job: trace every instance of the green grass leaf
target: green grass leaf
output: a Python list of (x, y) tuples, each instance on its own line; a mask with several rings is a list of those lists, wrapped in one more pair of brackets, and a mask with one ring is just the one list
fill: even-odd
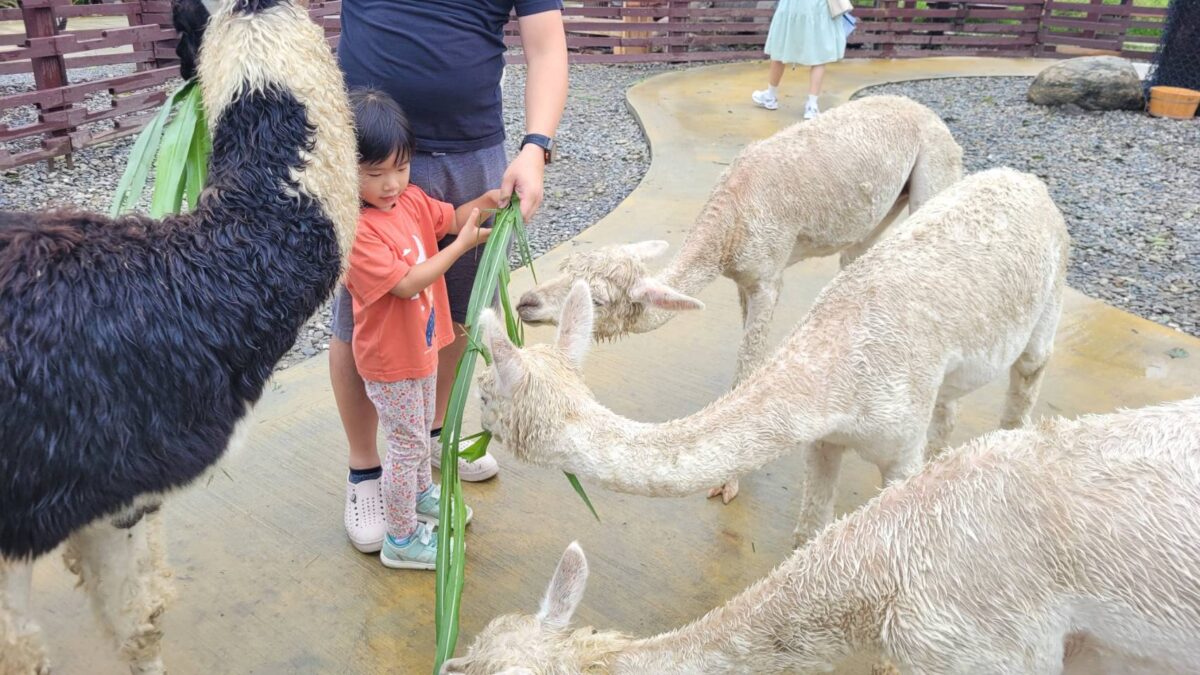
[(138, 137), (130, 153), (126, 168), (120, 180), (108, 215), (114, 218), (132, 209), (140, 199), (163, 136), (163, 129), (173, 109), (193, 91), (199, 92), (194, 78), (185, 83), (168, 97), (159, 111)]
[(155, 163), (156, 176), (150, 208), (150, 215), (155, 218), (180, 212), (187, 183), (186, 178), (190, 164), (189, 157), (196, 125), (197, 113), (195, 94), (200, 90), (194, 88), (178, 105), (175, 114), (164, 130), (159, 151)]
[[(514, 196), (509, 206), (496, 211), (491, 234), (482, 251), (468, 306), (466, 321), (468, 349), (457, 366), (441, 434), (442, 451), (440, 522), (449, 526), (438, 527), (435, 615), (437, 642), (434, 674), (454, 652), (458, 635), (458, 618), (466, 564), (464, 545), (465, 513), (457, 462), (457, 458), (476, 459), (483, 455), (491, 438), (489, 433), (477, 434), (465, 439), (461, 437), (462, 418), (478, 356), (490, 359), (480, 339), (479, 317), (484, 307), (491, 304), (498, 290), (508, 336), (519, 346), (523, 345), (523, 327), (512, 307), (508, 292), (510, 278), (508, 257), (509, 243), (516, 237), (521, 260), (533, 270), (532, 259), (519, 208), (519, 199)], [(599, 517), (575, 476), (567, 474), (568, 479), (594, 516)], [(461, 441), (477, 439), (463, 450), (459, 450)]]
[(469, 462), (476, 461), (485, 454), (491, 439), (491, 434), (488, 432), (481, 432), (462, 440), (465, 442), (474, 436), (476, 440), (468, 446), (461, 448), (458, 455), (463, 459)]
[(578, 479), (574, 474), (563, 471), (564, 474), (572, 486), (591, 512), (595, 519), (599, 522), (600, 520), (599, 516)]
[(192, 142), (188, 150), (185, 192), (188, 208), (193, 211), (197, 206), (199, 198), (207, 179), (208, 160), (212, 150), (211, 138), (208, 131), (207, 120), (198, 88), (195, 95), (196, 101), (195, 130), (192, 137)]

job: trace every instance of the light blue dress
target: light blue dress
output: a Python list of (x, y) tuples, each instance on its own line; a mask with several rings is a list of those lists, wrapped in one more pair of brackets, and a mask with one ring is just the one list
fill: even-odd
[(838, 61), (844, 57), (846, 42), (841, 17), (830, 18), (827, 0), (779, 0), (771, 22), (764, 50), (770, 59), (790, 64), (812, 66)]

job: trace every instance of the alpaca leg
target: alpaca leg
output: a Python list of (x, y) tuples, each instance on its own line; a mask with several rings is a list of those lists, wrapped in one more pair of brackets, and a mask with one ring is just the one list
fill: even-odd
[(938, 129), (927, 135), (916, 159), (909, 181), (908, 211), (910, 215), (915, 212), (931, 198), (962, 178), (962, 155), (953, 138), (948, 135), (944, 129)]
[(832, 520), (835, 491), (844, 447), (819, 441), (807, 449), (806, 460), (807, 468), (804, 480), (801, 512), (794, 539), (794, 547), (798, 549), (804, 545), (823, 529)]
[(948, 445), (948, 440), (957, 422), (959, 404), (957, 400), (938, 400), (933, 409), (933, 413), (927, 433), (927, 442), (923, 460), (927, 462), (937, 459)]
[(915, 440), (909, 443), (899, 451), (895, 460), (890, 463), (879, 466), (885, 487), (910, 477), (920, 471), (924, 463), (924, 452), (927, 439), (922, 439), (919, 441)]
[(1010, 369), (1010, 379), (1005, 406), (1000, 425), (1001, 429), (1013, 429), (1029, 424), (1032, 410), (1036, 402), (1047, 363), (1053, 348), (1053, 343), (1061, 311), (1061, 300), (1057, 300), (1046, 310), (1033, 332), (1029, 343)]
[(744, 333), (738, 352), (738, 359), (734, 382), (735, 387), (748, 376), (762, 363), (766, 352), (770, 326), (780, 293), (782, 282), (781, 277), (753, 284), (744, 291), (746, 295), (744, 314)]
[(38, 626), (27, 616), (32, 570), (32, 561), (18, 562), (0, 558), (0, 675), (25, 675), (30, 673), (42, 675), (50, 672), (48, 661), (40, 640)]
[(93, 608), (101, 622), (117, 643), (120, 655), (128, 663), (132, 674), (164, 673), (161, 657), (162, 630), (158, 622), (168, 600), (167, 575), (161, 540), (161, 529), (157, 513), (148, 513), (127, 528), (118, 527), (108, 520), (98, 521), (69, 537), (64, 555), (68, 568), (77, 575), (91, 597)]

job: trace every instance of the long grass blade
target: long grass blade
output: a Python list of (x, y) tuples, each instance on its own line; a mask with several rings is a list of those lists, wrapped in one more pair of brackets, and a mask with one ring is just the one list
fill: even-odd
[(478, 461), (486, 452), (491, 439), (491, 434), (488, 432), (480, 432), (471, 437), (462, 439), (463, 444), (471, 438), (476, 438), (470, 445), (460, 448), (459, 454), (461, 458), (469, 462)]
[(189, 210), (193, 210), (197, 207), (200, 195), (207, 180), (208, 159), (211, 154), (211, 138), (208, 131), (207, 118), (203, 107), (199, 89), (195, 89), (194, 93), (196, 117), (195, 129), (188, 153), (186, 176), (185, 194)]
[[(435, 618), (437, 642), (434, 672), (453, 654), (458, 638), (458, 618), (466, 567), (464, 543), (465, 513), (457, 462), (459, 458), (476, 459), (484, 454), (492, 436), (486, 432), (466, 438), (461, 437), (462, 418), (478, 355), (490, 359), (480, 339), (479, 317), (484, 307), (491, 304), (498, 290), (507, 333), (517, 346), (523, 345), (523, 327), (512, 307), (508, 292), (510, 278), (508, 256), (509, 244), (516, 236), (522, 261), (532, 269), (532, 259), (519, 209), (519, 200), (514, 197), (511, 204), (495, 213), (492, 232), (482, 252), (471, 293), (466, 320), (468, 349), (457, 366), (441, 434), (442, 453), (440, 522), (447, 526), (439, 527), (436, 572)], [(594, 516), (599, 517), (575, 476), (567, 474), (569, 480)], [(460, 450), (460, 443), (474, 438), (470, 446)]]
[(600, 522), (598, 514), (578, 479), (574, 474), (563, 471), (564, 474), (576, 492), (584, 502), (596, 520)]
[(155, 162), (156, 176), (150, 208), (150, 216), (159, 218), (168, 213), (178, 213), (181, 208), (186, 187), (186, 176), (189, 166), (188, 155), (192, 145), (192, 140), (196, 127), (196, 100), (190, 94), (183, 99), (174, 116), (164, 130), (160, 148)]
[(518, 256), (522, 266), (528, 267), (535, 283), (538, 282), (535, 269), (533, 263), (532, 249), (529, 243), (527, 231), (524, 226), (523, 218), (519, 212), (516, 215), (519, 225), (516, 229), (516, 238), (518, 246)]
[(143, 193), (150, 169), (162, 138), (164, 126), (174, 107), (196, 87), (195, 80), (190, 80), (171, 94), (155, 116), (139, 136), (130, 153), (126, 168), (119, 182), (109, 213), (110, 217), (116, 217), (132, 208), (138, 201)]

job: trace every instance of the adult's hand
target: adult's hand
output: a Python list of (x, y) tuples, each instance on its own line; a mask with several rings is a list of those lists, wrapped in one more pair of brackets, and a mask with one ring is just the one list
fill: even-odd
[[(565, 104), (568, 85), (568, 64), (565, 34), (561, 11), (556, 9), (523, 16), (518, 19), (522, 44), (527, 63), (525, 95), (526, 133), (534, 133), (554, 137)], [(505, 172), (500, 190), (506, 203), (514, 191), (520, 197), (522, 215), (528, 222), (542, 202), (545, 159), (543, 148), (530, 143), (520, 150)]]
[(527, 222), (531, 219), (543, 201), (545, 160), (543, 148), (534, 144), (528, 144), (521, 149), (505, 171), (500, 189), (502, 207), (507, 206), (514, 192), (519, 196), (522, 217)]

